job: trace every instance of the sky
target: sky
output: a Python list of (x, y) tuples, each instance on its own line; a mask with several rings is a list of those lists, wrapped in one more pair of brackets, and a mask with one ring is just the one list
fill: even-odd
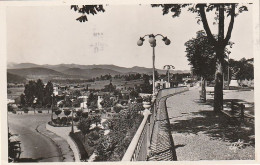
[[(171, 14), (162, 16), (162, 8), (153, 8), (148, 5), (113, 5), (104, 6), (106, 11), (93, 16), (88, 16), (88, 21), (82, 24), (75, 19), (81, 15), (70, 9), (70, 6), (11, 6), (7, 7), (7, 61), (10, 62), (20, 63), (27, 62), (39, 64), (59, 64), (64, 63), (69, 64), (73, 63), (86, 65), (99, 64), (112, 64), (125, 67), (141, 66), (144, 67), (152, 67), (152, 49), (146, 37), (143, 46), (137, 46), (137, 42), (139, 38), (147, 34), (161, 34), (168, 37), (171, 41), (170, 45), (165, 45), (161, 38), (157, 37), (157, 45), (155, 49), (155, 54), (156, 58), (155, 63), (156, 68), (162, 69), (164, 65), (174, 65), (175, 69), (182, 70), (190, 69), (186, 56), (184, 43), (196, 35), (196, 31), (203, 30), (202, 24), (197, 24), (196, 14), (187, 12), (184, 8), (179, 18), (172, 18)], [(241, 14), (236, 17), (231, 39), (235, 44), (231, 50), (230, 58), (238, 60), (244, 57), (249, 58), (253, 58), (253, 28), (252, 7), (249, 5), (249, 11)], [(217, 34), (217, 27), (212, 24), (213, 17), (210, 14), (208, 17), (213, 33)], [(225, 21), (228, 23), (229, 19)]]

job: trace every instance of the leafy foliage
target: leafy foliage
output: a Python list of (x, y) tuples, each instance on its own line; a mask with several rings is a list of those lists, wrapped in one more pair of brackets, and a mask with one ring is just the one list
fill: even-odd
[(64, 110), (64, 115), (69, 116), (71, 114), (71, 110), (67, 109)]
[(96, 115), (91, 116), (90, 120), (91, 120), (92, 123), (96, 124), (96, 126), (101, 123), (101, 116), (96, 114)]
[(97, 156), (95, 161), (117, 161), (121, 160), (136, 131), (142, 120), (142, 116), (137, 113), (142, 109), (137, 109), (141, 107), (136, 106), (136, 104), (130, 104), (129, 108), (120, 111), (119, 114), (111, 119), (108, 119), (105, 123), (109, 129), (110, 131), (108, 135), (102, 136), (100, 142), (97, 147)]
[(105, 12), (104, 7), (103, 9), (103, 5), (82, 5), (81, 7), (78, 5), (71, 5), (71, 9), (74, 10), (74, 11), (79, 13), (82, 14), (81, 16), (76, 19), (76, 20), (80, 22), (84, 22), (88, 21), (87, 16), (87, 15), (91, 14), (94, 15), (98, 13), (99, 12)]
[(193, 38), (188, 41), (184, 44), (186, 47), (186, 56), (188, 60), (192, 66), (193, 73), (198, 76), (202, 77), (206, 79), (212, 79), (214, 78), (216, 58), (214, 48), (209, 42), (207, 36), (206, 36), (204, 31), (198, 31), (197, 34), (196, 38)]
[(252, 64), (254, 59), (247, 59), (243, 58), (238, 61), (234, 60), (235, 59), (230, 59), (229, 64), (231, 72), (230, 76), (232, 75), (233, 78), (239, 80), (246, 80), (244, 79), (250, 80), (254, 79), (254, 65)]
[(110, 95), (106, 94), (105, 96), (104, 94), (103, 100), (99, 103), (101, 104), (103, 108), (109, 108), (113, 106), (114, 104), (113, 99), (110, 98)]
[(91, 122), (92, 121), (88, 118), (83, 118), (83, 120), (82, 118), (78, 124), (78, 126), (77, 126), (80, 131), (81, 131), (84, 136), (84, 140), (85, 139), (85, 135), (90, 132)]
[(48, 106), (52, 104), (53, 86), (53, 84), (49, 81), (45, 87), (41, 79), (38, 79), (37, 82), (33, 81), (29, 81), (29, 83), (25, 85), (25, 87), (24, 94), (23, 94), (20, 96), (21, 100), (21, 105), (24, 106), (33, 106), (35, 99), (36, 101), (35, 105), (36, 104), (42, 106)]
[(110, 92), (111, 93), (116, 91), (116, 86), (114, 86), (111, 82), (109, 85), (105, 85), (104, 89), (102, 91), (106, 92)]
[(62, 111), (59, 109), (55, 110), (54, 112), (57, 116), (58, 118), (59, 113), (60, 115)]

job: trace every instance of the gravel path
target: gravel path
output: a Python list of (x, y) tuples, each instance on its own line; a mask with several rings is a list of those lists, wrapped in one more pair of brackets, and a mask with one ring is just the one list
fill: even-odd
[[(204, 160), (253, 160), (255, 155), (254, 140), (254, 126), (248, 125), (231, 124), (224, 115), (214, 113), (211, 105), (206, 103), (206, 104), (199, 103), (199, 90), (197, 87), (193, 87), (188, 91), (168, 98), (166, 102), (171, 125), (172, 134), (175, 145), (178, 160), (181, 161)], [(227, 94), (230, 98), (233, 95)]]

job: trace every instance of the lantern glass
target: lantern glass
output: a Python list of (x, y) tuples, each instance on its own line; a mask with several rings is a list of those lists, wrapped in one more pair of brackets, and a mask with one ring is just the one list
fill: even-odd
[(149, 43), (152, 44), (153, 44), (157, 41), (156, 40), (154, 37), (150, 37), (149, 39)]
[(143, 41), (142, 40), (138, 40), (137, 43), (138, 46), (142, 46), (143, 45)]
[(172, 42), (168, 39), (167, 39), (164, 41), (166, 45), (168, 45)]

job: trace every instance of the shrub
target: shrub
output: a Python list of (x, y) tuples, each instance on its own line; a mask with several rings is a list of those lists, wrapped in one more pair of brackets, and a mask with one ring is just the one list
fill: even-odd
[(119, 106), (115, 106), (114, 108), (113, 106), (113, 110), (117, 113), (119, 113), (123, 108)]
[(77, 117), (81, 117), (83, 112), (82, 110), (80, 110), (76, 111), (76, 113)]
[(67, 109), (64, 110), (64, 115), (69, 116), (71, 114), (71, 110)]
[(8, 105), (8, 112), (10, 112), (14, 111), (14, 108), (10, 105)]
[(38, 113), (42, 113), (42, 110), (38, 110)]
[(74, 122), (78, 122), (79, 121), (79, 117), (74, 117), (73, 120)]
[(83, 112), (82, 115), (83, 116), (81, 117), (88, 118), (88, 112)]
[(58, 118), (59, 113), (60, 115), (62, 111), (59, 109), (58, 109), (54, 111)]
[(23, 113), (28, 113), (29, 109), (24, 107), (22, 110), (25, 112)]
[(67, 118), (66, 117), (62, 117), (61, 119), (61, 123), (64, 125), (68, 124), (67, 123)]
[(143, 102), (143, 98), (139, 96), (140, 97), (136, 98), (136, 102), (138, 103), (142, 103)]
[(144, 96), (143, 99), (144, 102), (151, 102), (151, 96)]
[(98, 144), (97, 145), (97, 156), (95, 160), (96, 161), (119, 161), (121, 160), (131, 141), (143, 118), (143, 116), (139, 114), (138, 113), (141, 107), (140, 108), (141, 103), (137, 104), (130, 104), (130, 106), (128, 109), (124, 109), (119, 112), (119, 116), (114, 117), (111, 119), (109, 119), (104, 123), (110, 130), (109, 134), (101, 137)]

